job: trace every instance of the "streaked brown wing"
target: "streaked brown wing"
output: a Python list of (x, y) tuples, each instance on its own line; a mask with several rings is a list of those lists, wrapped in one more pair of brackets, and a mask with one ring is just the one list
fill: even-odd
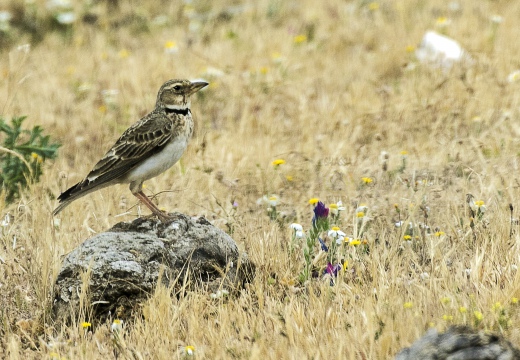
[(79, 190), (85, 190), (103, 185), (125, 174), (142, 161), (161, 150), (169, 141), (172, 135), (172, 123), (168, 118), (160, 116), (151, 116), (147, 119), (144, 119), (126, 130), (113, 146), (94, 167), (84, 180), (79, 185)]

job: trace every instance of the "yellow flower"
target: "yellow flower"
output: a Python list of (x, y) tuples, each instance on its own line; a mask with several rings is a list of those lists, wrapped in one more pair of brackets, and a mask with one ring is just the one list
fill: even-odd
[(481, 207), (485, 205), (484, 201), (482, 200), (477, 200), (476, 202), (475, 200), (475, 204), (477, 207)]
[(338, 209), (338, 205), (334, 203), (328, 205), (329, 207), (329, 209)]
[(407, 309), (411, 309), (413, 307), (413, 303), (411, 302), (405, 302), (403, 305), (404, 308)]
[(178, 52), (178, 48), (177, 44), (173, 41), (166, 41), (164, 45), (165, 51), (167, 53), (174, 53)]
[(348, 267), (348, 261), (346, 260), (344, 260), (343, 265), (343, 271), (346, 271)]
[(350, 246), (357, 246), (361, 244), (361, 241), (358, 239), (354, 239), (356, 240), (351, 240), (349, 243)]
[(514, 297), (511, 299), (511, 303), (514, 304), (518, 304), (519, 300), (518, 298)]
[(400, 153), (400, 155), (405, 156), (409, 155), (408, 154), (408, 151), (404, 150), (403, 149)]
[(462, 315), (463, 314), (467, 313), (467, 308), (463, 306), (459, 307), (459, 311)]
[(453, 316), (451, 315), (444, 314), (442, 318), (443, 318), (444, 321), (453, 321)]
[(359, 212), (357, 212), (356, 215), (357, 218), (363, 218), (365, 215), (365, 213), (361, 211)]
[(438, 17), (436, 21), (436, 25), (440, 27), (442, 27), (448, 25), (450, 22), (448, 18), (443, 16), (444, 17)]
[(268, 73), (269, 72), (269, 68), (264, 66), (265, 67), (261, 67), (259, 70), (260, 73), (264, 75)]
[(307, 41), (307, 36), (302, 34), (295, 36), (293, 40), (295, 44), (300, 44)]
[(502, 308), (502, 306), (500, 302), (497, 302), (493, 304), (492, 307), (492, 311), (500, 311)]
[(282, 62), (283, 58), (282, 54), (278, 52), (274, 52), (271, 54), (271, 58), (273, 62), (278, 63)]
[(404, 238), (404, 240), (408, 241), (412, 239), (412, 238), (410, 235), (406, 235), (402, 238)]
[(366, 184), (369, 184), (373, 182), (373, 179), (369, 177), (362, 177), (362, 181)]
[(378, 10), (380, 6), (379, 5), (377, 2), (372, 2), (368, 4), (368, 8), (372, 11), (374, 11)]
[(477, 321), (481, 321), (483, 318), (483, 314), (479, 311), (474, 311), (473, 316), (474, 314), (474, 316)]
[(294, 180), (293, 176), (290, 175), (286, 175), (286, 180), (290, 182), (294, 181)]
[(449, 304), (450, 302), (451, 304), (451, 299), (448, 297), (443, 297), (441, 300), (441, 302), (445, 305)]
[(131, 53), (127, 50), (125, 49), (121, 49), (123, 50), (120, 50), (118, 54), (120, 58), (127, 58), (130, 54)]
[(310, 203), (308, 204), (314, 205), (318, 203), (319, 202), (319, 198), (311, 198), (308, 202)]
[(185, 351), (186, 355), (190, 355), (189, 356), (193, 355), (195, 351), (195, 347), (190, 345), (185, 347)]
[(445, 232), (441, 231), (439, 231), (435, 233), (435, 236), (438, 237), (445, 235)]
[(43, 162), (43, 158), (41, 156), (34, 152), (32, 152), (31, 155), (31, 157), (39, 163), (42, 163)]
[(277, 159), (273, 161), (272, 160), (272, 165), (276, 167), (278, 166), (286, 163), (286, 161), (282, 159)]
[(335, 226), (330, 229), (334, 231), (338, 231), (341, 229), (339, 227)]
[(413, 45), (410, 45), (406, 46), (406, 52), (409, 53), (413, 53), (415, 51), (416, 47)]
[(87, 329), (87, 328), (91, 327), (91, 323), (89, 322), (82, 322), (82, 325), (81, 323), (82, 328)]
[(102, 114), (106, 113), (107, 109), (106, 105), (101, 105), (100, 107), (99, 105), (98, 111), (102, 113)]

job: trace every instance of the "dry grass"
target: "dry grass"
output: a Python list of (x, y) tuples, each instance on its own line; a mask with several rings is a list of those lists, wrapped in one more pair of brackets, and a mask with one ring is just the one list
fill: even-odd
[[(27, 123), (40, 124), (63, 144), (57, 161), (47, 168), (42, 180), (27, 191), (19, 203), (3, 206), (2, 214), (14, 214), (12, 223), (0, 231), (0, 357), (15, 359), (47, 358), (86, 359), (113, 358), (116, 352), (127, 358), (160, 359), (183, 358), (185, 345), (193, 345), (199, 359), (329, 359), (387, 359), (419, 337), (429, 325), (442, 329), (452, 323), (475, 324), (474, 310), (484, 315), (477, 327), (501, 332), (520, 345), (519, 310), (512, 300), (520, 295), (518, 226), (510, 238), (509, 203), (519, 207), (518, 152), (519, 84), (506, 82), (507, 75), (520, 66), (517, 18), (520, 8), (517, 2), (460, 0), (458, 10), (440, 1), (380, 1), (376, 7), (365, 1), (252, 1), (242, 4), (226, 0), (193, 2), (196, 15), (209, 9), (211, 16), (196, 29), (184, 4), (166, 1), (144, 6), (121, 0), (119, 10), (106, 11), (104, 2), (93, 7), (99, 15), (98, 26), (77, 23), (69, 36), (52, 31), (24, 58), (14, 49), (1, 49), (0, 97), (4, 99), (3, 116), (28, 115)], [(158, 196), (160, 207), (206, 217), (225, 230), (233, 228), (233, 237), (258, 266), (255, 281), (237, 298), (216, 301), (200, 291), (173, 300), (166, 289), (158, 289), (143, 306), (144, 316), (125, 328), (120, 341), (114, 343), (107, 323), (87, 332), (78, 324), (89, 319), (77, 318), (74, 326), (51, 322), (52, 286), (63, 256), (88, 237), (120, 221), (134, 219), (139, 213), (137, 203), (125, 186), (113, 187), (80, 199), (60, 214), (61, 224), (54, 228), (50, 213), (56, 205), (55, 195), (82, 178), (124, 129), (152, 108), (159, 85), (173, 77), (209, 79), (211, 86), (192, 101), (197, 131), (180, 165), (147, 183), (149, 194), (169, 190)], [(309, 230), (312, 211), (307, 199), (316, 196), (328, 203), (342, 200), (347, 208), (341, 217), (341, 228), (350, 235), (355, 231), (355, 208), (362, 203), (368, 205), (368, 255), (351, 246), (344, 250), (350, 269), (339, 275), (336, 287), (319, 278), (296, 288), (292, 286), (304, 263), (300, 250), (292, 258), (286, 249), (292, 235), (287, 224), (280, 228), (255, 201), (263, 195), (275, 193), (281, 197), (280, 211)], [(452, 21), (443, 31), (461, 42), (475, 60), (475, 66), (446, 73), (418, 65), (413, 71), (405, 67), (416, 60), (405, 48), (416, 44), (441, 15)], [(420, 233), (411, 246), (404, 246), (403, 231), (393, 226), (396, 221), (427, 222), (433, 234)], [(466, 193), (486, 202), (487, 212), (471, 229)], [(104, 107), (100, 92), (105, 89), (119, 89), (115, 105)], [(139, 32), (140, 21), (128, 16), (134, 12), (148, 20), (149, 31)], [(388, 171), (384, 172), (378, 159), (382, 150), (390, 153)], [(165, 42), (176, 41), (178, 54), (165, 54)], [(224, 17), (223, 10), (236, 4), (243, 12)], [(169, 23), (161, 27), (150, 20), (167, 14)], [(493, 36), (492, 14), (504, 16)], [(276, 171), (270, 163), (278, 157), (287, 160)], [(308, 39), (296, 45), (293, 37), (307, 33)], [(408, 152), (405, 169), (401, 171), (403, 149)], [(208, 74), (209, 67), (223, 71), (219, 76)], [(429, 206), (429, 217), (425, 219), (420, 206)], [(375, 181), (364, 186), (361, 177), (370, 177)], [(232, 201), (238, 201), (238, 211), (232, 212)], [(6, 8), (17, 4), (4, 1)]]

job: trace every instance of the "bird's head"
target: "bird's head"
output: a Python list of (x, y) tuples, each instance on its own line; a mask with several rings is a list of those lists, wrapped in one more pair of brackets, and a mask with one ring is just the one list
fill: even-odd
[(172, 110), (185, 110), (190, 108), (190, 96), (199, 90), (208, 85), (208, 83), (204, 81), (194, 81), (174, 79), (168, 81), (162, 85), (158, 93), (156, 106), (163, 107)]

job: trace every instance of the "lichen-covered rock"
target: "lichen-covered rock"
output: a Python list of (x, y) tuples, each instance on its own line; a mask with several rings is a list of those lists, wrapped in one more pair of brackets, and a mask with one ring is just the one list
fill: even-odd
[(520, 359), (520, 351), (514, 347), (509, 341), (505, 340), (502, 336), (490, 333), (480, 332), (465, 326), (453, 326), (443, 333), (439, 333), (434, 329), (430, 329), (423, 337), (419, 339), (409, 348), (405, 348), (398, 353), (395, 360), (415, 360), (419, 359), (424, 360), (515, 360)]
[(224, 232), (210, 224), (205, 218), (193, 218), (174, 212), (174, 220), (164, 223), (154, 217), (137, 219), (130, 223), (119, 223), (106, 232), (97, 235), (87, 240), (67, 255), (56, 281), (54, 292), (53, 314), (56, 319), (69, 319), (72, 311), (79, 311), (81, 297), (87, 300), (86, 304), (92, 305), (92, 317), (101, 320), (110, 315), (127, 319), (143, 300), (152, 293), (160, 278), (165, 286), (176, 285), (180, 287), (186, 283), (188, 288), (201, 285), (211, 293), (223, 288), (231, 292), (238, 290), (253, 276), (254, 266), (245, 253), (240, 253), (234, 240)]

